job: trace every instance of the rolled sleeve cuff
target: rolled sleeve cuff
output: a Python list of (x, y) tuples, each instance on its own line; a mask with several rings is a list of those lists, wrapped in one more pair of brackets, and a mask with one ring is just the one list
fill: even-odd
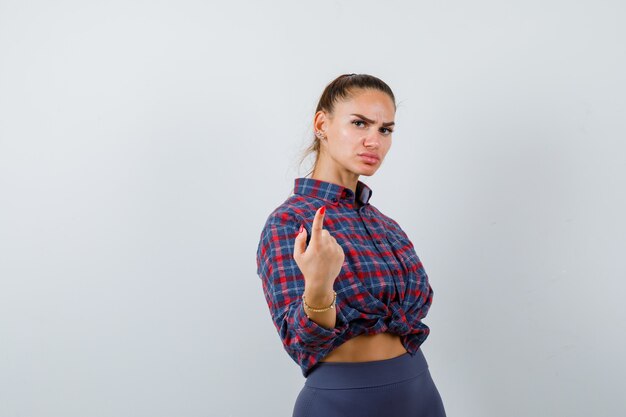
[[(318, 347), (321, 349), (325, 349), (331, 346), (333, 340), (344, 331), (346, 326), (336, 327), (332, 329), (328, 329), (318, 324), (307, 317), (302, 301), (300, 301), (295, 313), (295, 321), (297, 324), (296, 333), (302, 344), (312, 347)], [(339, 317), (337, 317), (337, 325), (339, 322)], [(340, 308), (336, 304), (335, 309)], [(334, 312), (339, 315), (338, 311)]]

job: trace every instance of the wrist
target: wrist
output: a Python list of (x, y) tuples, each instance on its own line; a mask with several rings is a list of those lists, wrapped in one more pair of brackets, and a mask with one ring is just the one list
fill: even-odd
[(316, 287), (306, 287), (302, 295), (302, 298), (306, 308), (311, 307), (315, 309), (321, 309), (326, 308), (330, 306), (334, 306), (336, 294), (333, 288), (324, 286)]
[(327, 299), (330, 293), (331, 297), (334, 290), (333, 284), (324, 283), (320, 283), (310, 282), (305, 280), (304, 290), (304, 294), (306, 294), (307, 299), (320, 298), (324, 298), (325, 296)]
[(333, 291), (333, 297), (332, 301), (329, 305), (325, 306), (317, 307), (316, 305), (315, 307), (308, 304), (306, 300), (306, 297), (303, 293), (302, 298), (302, 299), (305, 311), (306, 311), (307, 316), (309, 316), (309, 312), (316, 313), (323, 313), (332, 310), (334, 310), (336, 303), (336, 293), (337, 292)]

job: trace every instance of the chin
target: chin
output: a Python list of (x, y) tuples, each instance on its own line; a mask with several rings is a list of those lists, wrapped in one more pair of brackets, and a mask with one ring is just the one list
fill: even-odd
[(369, 169), (361, 169), (356, 172), (360, 173), (358, 174), (364, 176), (368, 176), (368, 177), (373, 175), (378, 171), (378, 167), (372, 167)]

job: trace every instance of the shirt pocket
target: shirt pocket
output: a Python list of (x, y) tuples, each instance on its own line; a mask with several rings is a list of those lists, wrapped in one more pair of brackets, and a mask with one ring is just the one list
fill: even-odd
[(419, 288), (423, 288), (428, 284), (426, 275), (421, 261), (415, 250), (414, 246), (409, 238), (405, 234), (390, 232), (387, 235), (387, 239), (391, 245), (395, 256), (402, 267), (407, 287), (417, 286)]

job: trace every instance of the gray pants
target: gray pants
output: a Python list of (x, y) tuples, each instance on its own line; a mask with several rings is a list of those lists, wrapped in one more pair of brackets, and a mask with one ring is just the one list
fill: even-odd
[(319, 362), (309, 374), (303, 387), (296, 400), (292, 417), (379, 417), (383, 416), (404, 417), (446, 417), (442, 399), (431, 377), (426, 360), (420, 348), (414, 356), (407, 353), (392, 359), (364, 362)]

